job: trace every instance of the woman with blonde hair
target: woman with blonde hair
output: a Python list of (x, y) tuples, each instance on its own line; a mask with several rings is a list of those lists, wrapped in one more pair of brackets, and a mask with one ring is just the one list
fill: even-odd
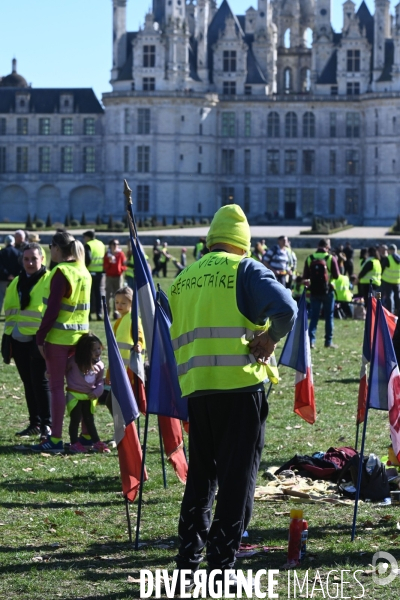
[(68, 358), (73, 352), (81, 336), (89, 331), (91, 276), (85, 266), (83, 244), (66, 232), (57, 232), (53, 237), (50, 246), (51, 258), (56, 264), (49, 275), (44, 295), (45, 312), (39, 329), (36, 338), (39, 350), (46, 360), (51, 396), (52, 434), (40, 444), (32, 447), (33, 451), (58, 453), (64, 451), (62, 436), (62, 430), (65, 407), (64, 379), (66, 371)]

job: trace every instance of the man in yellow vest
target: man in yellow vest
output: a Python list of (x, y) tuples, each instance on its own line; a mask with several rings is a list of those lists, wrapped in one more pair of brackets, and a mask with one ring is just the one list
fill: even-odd
[[(264, 443), (264, 431), (268, 408), (263, 383), (268, 379), (277, 384), (278, 374), (273, 354), (276, 343), (293, 327), (297, 309), (289, 291), (277, 282), (273, 273), (261, 263), (246, 257), (250, 247), (250, 229), (245, 215), (238, 205), (232, 204), (220, 208), (214, 216), (207, 238), (208, 254), (185, 269), (169, 288), (169, 300), (173, 318), (171, 334), (182, 394), (188, 397), (190, 428), (189, 445), (190, 463), (179, 523), (180, 546), (177, 561), (178, 569), (197, 570), (202, 559), (202, 551), (207, 544), (208, 569), (232, 570), (241, 538), (250, 520), (257, 473)], [(213, 521), (210, 514), (218, 486), (218, 497)], [(230, 575), (231, 591), (235, 590), (236, 578)], [(194, 573), (187, 588), (193, 585)]]
[(381, 258), (382, 273), (381, 277), (382, 285), (382, 303), (389, 311), (398, 315), (400, 314), (400, 257), (397, 251), (397, 247), (394, 243), (388, 246), (388, 256)]
[(340, 307), (346, 317), (353, 318), (353, 305), (351, 304), (353, 299), (353, 294), (351, 290), (350, 278), (346, 275), (340, 274), (336, 280), (332, 280), (331, 284), (333, 287), (336, 301), (340, 303)]
[(85, 246), (85, 250), (89, 247), (90, 255), (89, 253), (90, 260), (89, 264), (86, 265), (92, 277), (91, 300), (91, 313), (96, 312), (98, 322), (102, 320), (102, 307), (101, 296), (105, 294), (105, 279), (103, 266), (104, 256), (106, 251), (105, 246), (100, 240), (95, 239), (95, 232), (90, 230), (83, 233), (83, 238)]
[(5, 315), (5, 335), (10, 336), (11, 353), (23, 384), (29, 415), (29, 425), (23, 430), (15, 434), (21, 437), (41, 434), (42, 439), (51, 434), (50, 396), (48, 380), (45, 375), (46, 369), (46, 364), (38, 349), (35, 336), (42, 319), (44, 289), (49, 274), (46, 270), (40, 245), (36, 243), (30, 243), (25, 246), (22, 256), (23, 269), (19, 275), (13, 279), (7, 289), (4, 303)]

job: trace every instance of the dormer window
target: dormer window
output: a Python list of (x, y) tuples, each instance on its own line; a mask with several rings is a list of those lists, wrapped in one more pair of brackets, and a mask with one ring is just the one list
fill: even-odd
[(147, 68), (151, 68), (155, 67), (155, 45), (144, 45), (143, 48), (143, 67)]
[(30, 98), (29, 95), (23, 94), (25, 95), (19, 94), (17, 94), (15, 102), (16, 112), (19, 113), (28, 113), (29, 111), (29, 102)]
[(236, 72), (236, 51), (230, 50), (226, 50), (228, 51), (223, 51), (223, 71), (226, 72)]
[(60, 112), (63, 113), (71, 113), (73, 112), (74, 102), (73, 95), (71, 94), (61, 94), (60, 99)]
[(360, 50), (348, 50), (347, 53), (347, 72), (350, 73), (359, 72), (360, 70)]
[(234, 81), (224, 81), (223, 84), (223, 94), (226, 95), (235, 95), (236, 93), (236, 82)]

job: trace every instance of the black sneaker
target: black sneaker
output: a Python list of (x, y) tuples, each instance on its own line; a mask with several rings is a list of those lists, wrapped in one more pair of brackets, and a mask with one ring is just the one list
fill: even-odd
[[(187, 593), (191, 591), (193, 589), (195, 585), (194, 578), (194, 573), (192, 570), (191, 573), (185, 575), (185, 581), (187, 582), (185, 586), (184, 587), (184, 592)], [(175, 594), (174, 592), (175, 597), (181, 597), (181, 586), (180, 573), (178, 573), (178, 575), (175, 588)]]
[(50, 426), (46, 425), (42, 425), (41, 428), (40, 436), (41, 440), (43, 440), (47, 439), (47, 437), (51, 436), (52, 431), (51, 430)]
[(29, 425), (27, 428), (19, 432), (15, 432), (15, 436), (22, 437), (26, 437), (38, 435), (40, 434), (40, 427), (37, 425)]

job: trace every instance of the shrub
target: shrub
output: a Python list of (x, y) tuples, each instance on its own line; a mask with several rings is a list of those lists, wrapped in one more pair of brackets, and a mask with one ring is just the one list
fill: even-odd
[(31, 229), (33, 225), (32, 219), (30, 213), (28, 213), (26, 221), (26, 226), (25, 224), (26, 229)]
[(64, 223), (65, 227), (67, 227), (71, 225), (71, 219), (69, 214), (67, 213), (65, 217)]
[(113, 230), (114, 228), (114, 223), (113, 216), (110, 214), (108, 222), (108, 230)]
[(156, 227), (158, 224), (156, 216), (155, 215), (151, 217), (151, 223), (153, 227)]
[(148, 219), (146, 219), (143, 224), (144, 227), (147, 228), (151, 227), (152, 225), (152, 221)]
[(124, 229), (124, 223), (120, 221), (115, 221), (113, 226), (115, 231), (123, 231)]
[(50, 228), (52, 226), (52, 222), (50, 213), (49, 213), (46, 220), (46, 225), (45, 223), (46, 228)]
[(163, 218), (163, 219), (162, 223), (165, 228), (167, 225), (167, 220), (165, 215)]
[(177, 226), (177, 219), (175, 215), (173, 218), (173, 225), (176, 226)]
[(137, 227), (139, 228), (143, 228), (143, 221), (141, 217), (140, 217), (138, 221), (137, 222)]
[(79, 227), (80, 223), (79, 220), (75, 219), (71, 219), (71, 221), (70, 225), (74, 227)]
[(185, 218), (184, 223), (186, 225), (193, 225), (193, 223), (192, 219), (188, 218)]
[(45, 224), (45, 222), (44, 221), (40, 219), (36, 219), (35, 224), (37, 229), (41, 229), (44, 228)]
[(100, 214), (97, 214), (96, 221), (95, 220), (96, 225), (101, 225), (102, 223), (102, 222)]
[(207, 218), (202, 218), (200, 222), (203, 225), (209, 225), (209, 219)]

